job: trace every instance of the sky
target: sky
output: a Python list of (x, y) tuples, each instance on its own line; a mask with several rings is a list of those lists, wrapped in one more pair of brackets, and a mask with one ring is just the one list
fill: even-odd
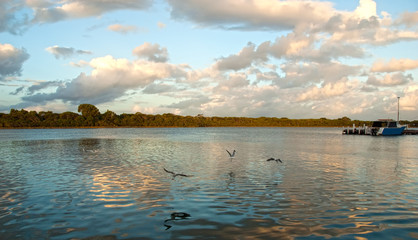
[(0, 0), (0, 111), (7, 113), (12, 109), (24, 109), (30, 111), (77, 112), (78, 105), (86, 103), (95, 105), (103, 113), (109, 110), (118, 114), (141, 112), (147, 114), (171, 113), (185, 116), (189, 115), (249, 117), (326, 118), (334, 119), (346, 116), (352, 119), (373, 120), (380, 118), (397, 118), (399, 100), (400, 120), (418, 120), (418, 0), (348, 0), (312, 1), (278, 0), (23, 0)]

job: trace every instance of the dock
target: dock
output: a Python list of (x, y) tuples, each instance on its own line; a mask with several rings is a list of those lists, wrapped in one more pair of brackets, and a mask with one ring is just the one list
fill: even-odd
[[(375, 135), (375, 134), (371, 129), (370, 127), (364, 126), (356, 127), (354, 124), (353, 127), (349, 127), (343, 128), (342, 134), (351, 135)], [(402, 134), (403, 135), (418, 135), (418, 129), (405, 129)]]
[(403, 133), (403, 135), (418, 135), (418, 130), (412, 129), (405, 129)]

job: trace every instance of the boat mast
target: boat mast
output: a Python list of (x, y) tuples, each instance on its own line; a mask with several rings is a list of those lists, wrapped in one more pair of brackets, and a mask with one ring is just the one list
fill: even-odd
[(398, 107), (397, 120), (399, 123), (399, 101), (400, 97), (398, 95), (397, 99), (398, 97)]

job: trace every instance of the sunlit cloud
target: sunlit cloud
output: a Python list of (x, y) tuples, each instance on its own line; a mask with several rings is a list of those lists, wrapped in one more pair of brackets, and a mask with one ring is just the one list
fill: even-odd
[(371, 70), (373, 72), (390, 72), (403, 71), (410, 70), (418, 68), (418, 60), (406, 59), (394, 59), (392, 58), (389, 62), (385, 62), (385, 61), (381, 59), (373, 63)]
[(147, 42), (135, 48), (132, 52), (135, 56), (137, 56), (141, 58), (144, 58), (150, 61), (161, 62), (166, 62), (168, 59), (168, 53), (166, 48), (158, 46), (160, 45), (158, 44), (152, 44)]
[(138, 30), (138, 28), (136, 26), (128, 25), (115, 24), (108, 26), (108, 28), (111, 31), (117, 32), (123, 34), (125, 34), (133, 32), (137, 32)]
[(304, 101), (313, 100), (328, 99), (335, 96), (340, 96), (356, 88), (357, 86), (357, 82), (353, 81), (347, 81), (343, 79), (343, 81), (341, 81), (334, 83), (328, 83), (321, 87), (313, 86), (309, 88), (304, 92), (297, 98), (297, 101)]
[(29, 6), (32, 7), (35, 13), (34, 15), (33, 22), (40, 23), (55, 22), (69, 19), (86, 18), (86, 17), (99, 16), (104, 13), (118, 10), (129, 9), (141, 10), (146, 9), (151, 6), (153, 0), (116, 0), (112, 1), (96, 0), (82, 1), (84, 0), (64, 0), (62, 1), (52, 3), (48, 1), (29, 1)]
[(273, 1), (269, 0), (249, 1), (221, 0), (206, 0), (202, 1), (192, 0), (168, 0), (172, 8), (171, 14), (173, 18), (192, 21), (204, 26), (212, 25), (229, 29), (271, 29), (280, 30), (297, 28), (302, 26), (311, 25), (315, 25), (319, 23), (324, 23), (333, 13), (332, 3), (328, 2), (306, 1)]
[(256, 45), (250, 43), (245, 47), (237, 54), (231, 55), (227, 57), (220, 58), (215, 64), (217, 69), (221, 70), (239, 70), (245, 68), (250, 67), (253, 62), (259, 60), (265, 62), (267, 61), (267, 53), (266, 49), (261, 46), (256, 49)]
[(392, 86), (403, 85), (408, 83), (412, 81), (413, 79), (411, 74), (407, 74), (407, 75), (398, 72), (398, 73), (389, 74), (385, 74), (383, 77), (379, 76), (370, 75), (366, 83), (373, 85), (378, 86)]
[(404, 89), (404, 95), (402, 98), (402, 109), (405, 110), (410, 111), (414, 111), (418, 110), (418, 84), (414, 83), (416, 84), (411, 85)]
[[(132, 35), (143, 22), (124, 19), (124, 24), (114, 24), (117, 11), (140, 11), (135, 15), (141, 15), (143, 10), (149, 9), (153, 14), (153, 0), (103, 1), (66, 0), (55, 2), (43, 0), (20, 1), (14, 8), (0, 2), (0, 31), (15, 34), (34, 24), (46, 29), (50, 23), (86, 21), (90, 25), (99, 26), (86, 38), (95, 40), (85, 45), (70, 43), (74, 46), (88, 46), (92, 51), (77, 49), (73, 47), (51, 46), (45, 50), (59, 60), (72, 59), (66, 66), (75, 72), (63, 82), (61, 76), (47, 75), (42, 82), (8, 85), (8, 92), (23, 101), (15, 107), (28, 107), (44, 106), (51, 102), (69, 106), (87, 102), (93, 104), (133, 104), (122, 109), (152, 113), (164, 111), (187, 115), (255, 116), (315, 117), (352, 115), (361, 117), (383, 113), (394, 97), (401, 96), (404, 111), (416, 111), (416, 72), (418, 61), (407, 55), (379, 55), (382, 47), (405, 42), (412, 43), (418, 40), (417, 23), (417, 13), (407, 11), (394, 16), (390, 14), (391, 10), (377, 12), (379, 2), (371, 0), (360, 0), (352, 10), (339, 11), (334, 7), (342, 5), (327, 1), (281, 1), (271, 0), (249, 1), (223, 0), (167, 0), (160, 3), (171, 16), (158, 15), (147, 27), (147, 33), (142, 36)], [(188, 31), (199, 34), (213, 31), (222, 39), (224, 33), (251, 36), (232, 48), (215, 55), (202, 56), (187, 49), (189, 42), (208, 52), (206, 42), (192, 41)], [(0, 80), (20, 77), (29, 56), (25, 49), (0, 43)], [(207, 65), (194, 69), (192, 60), (182, 61), (194, 53), (197, 58), (208, 58)], [(116, 37), (117, 41), (109, 45), (109, 49), (94, 49), (106, 37)], [(183, 37), (165, 35), (180, 25), (184, 27)], [(94, 58), (87, 61), (78, 58), (95, 52)], [(151, 17), (148, 13), (143, 19)]]
[(395, 24), (399, 24), (408, 26), (409, 27), (413, 27), (417, 28), (418, 22), (418, 13), (417, 11), (413, 12), (405, 11), (407, 12), (402, 13), (400, 18), (395, 22)]
[(82, 73), (78, 76), (70, 81), (64, 83), (55, 90), (57, 91), (50, 93), (40, 93), (21, 98), (28, 102), (37, 102), (41, 103), (47, 101), (60, 99), (64, 101), (69, 101), (78, 104), (82, 102), (90, 102), (93, 104), (108, 102), (124, 95), (128, 90), (146, 86), (154, 82), (155, 80), (173, 77), (182, 77), (185, 75), (183, 69), (171, 64), (140, 60), (134, 61), (130, 61), (127, 59), (117, 59), (110, 56), (92, 59), (88, 65), (93, 69), (91, 74)]

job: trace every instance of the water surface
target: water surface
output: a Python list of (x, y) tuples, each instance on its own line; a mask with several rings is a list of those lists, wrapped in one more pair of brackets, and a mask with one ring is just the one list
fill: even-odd
[[(156, 128), (152, 129), (33, 129), (0, 131), (0, 239), (79, 239), (101, 235), (109, 239), (300, 239), (418, 239), (418, 176), (417, 172), (418, 136), (381, 137), (342, 135), (340, 128)], [(172, 178), (164, 169), (193, 176)], [(182, 212), (192, 215), (186, 218), (172, 218), (171, 213)], [(229, 158), (226, 149), (238, 151), (234, 159)], [(280, 158), (284, 163), (266, 162), (270, 157)]]

